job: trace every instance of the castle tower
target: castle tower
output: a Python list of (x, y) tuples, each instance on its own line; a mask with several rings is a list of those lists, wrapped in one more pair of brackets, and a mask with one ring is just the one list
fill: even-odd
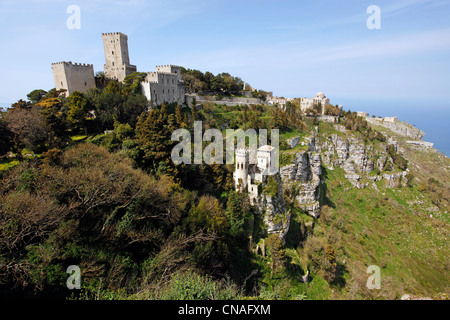
[(156, 66), (156, 71), (148, 73), (144, 81), (141, 82), (142, 91), (149, 101), (151, 101), (153, 106), (160, 104), (163, 102), (172, 103), (176, 102), (182, 105), (185, 101), (185, 92), (184, 83), (181, 76), (181, 67), (173, 65), (162, 65), (160, 66)]
[(126, 35), (119, 32), (113, 33), (102, 33), (105, 55), (105, 62), (104, 69), (106, 77), (118, 80), (118, 81), (122, 82), (126, 76), (132, 73), (137, 71), (136, 66), (130, 64), (128, 49), (128, 38)]
[(245, 149), (237, 149), (235, 154), (236, 156), (236, 169), (234, 173), (235, 184), (236, 190), (245, 191), (247, 187), (248, 179), (249, 152)]
[(176, 74), (177, 76), (177, 81), (182, 81), (181, 72), (181, 68), (180, 66), (170, 65), (161, 65), (155, 67), (156, 72), (167, 73)]
[(92, 64), (83, 64), (68, 62), (63, 61), (63, 62), (52, 63), (52, 69), (55, 85), (56, 90), (60, 90), (62, 89), (66, 90), (65, 95), (68, 96), (74, 91), (85, 92), (91, 88), (95, 88), (94, 68)]

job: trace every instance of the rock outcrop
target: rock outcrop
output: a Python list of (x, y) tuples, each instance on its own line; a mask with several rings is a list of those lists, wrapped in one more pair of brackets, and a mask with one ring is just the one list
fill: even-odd
[(375, 118), (365, 117), (366, 121), (374, 125), (382, 126), (390, 130), (395, 133), (414, 140), (421, 140), (425, 136), (424, 132), (418, 129), (407, 123), (396, 121), (395, 122), (385, 121), (379, 118)]
[(319, 194), (318, 188), (320, 184), (321, 166), (321, 159), (319, 154), (308, 151), (304, 151), (302, 152), (298, 152), (292, 164), (281, 168), (280, 173), (284, 185), (294, 191), (294, 195), (299, 207), (315, 218), (319, 217), (320, 213)]
[(278, 186), (278, 191), (276, 195), (262, 194), (261, 201), (259, 206), (264, 214), (264, 221), (267, 226), (267, 230), (269, 234), (275, 233), (279, 235), (280, 239), (284, 242), (287, 233), (289, 229), (291, 214), (287, 207), (285, 199), (283, 197), (283, 184), (279, 174), (273, 176)]

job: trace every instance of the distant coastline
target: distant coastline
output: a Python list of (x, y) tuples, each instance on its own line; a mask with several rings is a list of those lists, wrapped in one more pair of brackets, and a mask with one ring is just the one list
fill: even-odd
[(421, 100), (417, 99), (399, 100), (394, 101), (386, 99), (366, 99), (332, 98), (331, 103), (338, 103), (344, 105), (344, 110), (359, 111), (367, 112), (371, 116), (373, 115), (383, 117), (397, 116), (399, 121), (406, 122), (421, 130), (425, 133), (424, 141), (435, 143), (433, 147), (446, 156), (450, 157), (450, 130), (448, 126), (448, 120), (450, 117), (450, 102), (445, 103), (441, 102)]

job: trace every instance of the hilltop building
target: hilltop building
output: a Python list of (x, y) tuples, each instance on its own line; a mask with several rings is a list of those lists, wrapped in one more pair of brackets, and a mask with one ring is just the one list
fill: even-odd
[(105, 59), (104, 71), (107, 78), (118, 80), (120, 83), (124, 80), (126, 76), (137, 71), (136, 65), (131, 65), (130, 62), (128, 48), (128, 38), (125, 34), (118, 32), (112, 33), (102, 33), (103, 43), (104, 47)]
[(265, 145), (256, 150), (252, 149), (236, 149), (236, 167), (233, 175), (236, 191), (248, 191), (250, 199), (252, 203), (257, 199), (261, 192), (259, 186), (266, 181), (268, 175), (274, 175), (278, 171), (275, 165), (275, 148), (269, 145)]
[[(149, 72), (141, 85), (143, 93), (152, 104), (153, 106), (166, 102), (170, 103), (175, 102), (181, 104), (185, 104), (185, 92), (184, 83), (181, 76), (181, 67), (173, 65), (156, 66), (155, 72)], [(104, 71), (107, 78), (122, 82), (126, 76), (137, 71), (136, 66), (130, 64), (128, 48), (128, 38), (125, 34), (118, 32), (112, 33), (102, 33), (105, 57)], [(56, 63), (52, 63), (52, 67), (56, 90), (66, 90), (65, 95), (68, 96), (75, 91), (85, 92), (89, 89), (96, 87), (93, 65), (89, 64), (81, 64), (69, 62), (60, 62)]]
[(148, 73), (145, 79), (141, 84), (142, 90), (143, 93), (153, 106), (166, 102), (170, 103), (175, 102), (182, 104), (185, 102), (185, 92), (184, 83), (181, 77), (181, 67), (173, 65), (164, 65), (162, 66), (156, 66), (156, 71)]
[(84, 92), (91, 88), (95, 88), (95, 82), (93, 64), (84, 64), (68, 62), (63, 61), (63, 62), (52, 63), (52, 69), (55, 85), (56, 90), (65, 90), (65, 97), (69, 96), (72, 92), (77, 91)]
[(303, 112), (312, 107), (315, 105), (321, 105), (322, 109), (321, 115), (322, 114), (326, 113), (325, 112), (326, 107), (330, 104), (330, 99), (325, 96), (323, 92), (318, 92), (315, 97), (310, 99), (308, 98), (300, 98), (300, 105), (301, 109)]
[(364, 118), (369, 116), (370, 115), (366, 112), (358, 111), (357, 110), (356, 115)]

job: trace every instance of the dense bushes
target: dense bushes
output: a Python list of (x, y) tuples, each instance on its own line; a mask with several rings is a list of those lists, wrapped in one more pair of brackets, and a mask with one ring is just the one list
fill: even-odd
[[(203, 196), (197, 199), (195, 194), (182, 188), (169, 177), (162, 175), (157, 179), (139, 170), (132, 169), (132, 161), (117, 153), (111, 154), (106, 149), (90, 144), (81, 144), (64, 152), (47, 152), (43, 160), (35, 163), (24, 163), (6, 173), (0, 188), (0, 263), (0, 284), (5, 287), (15, 287), (21, 290), (52, 290), (56, 288), (65, 294), (64, 288), (65, 270), (71, 264), (79, 265), (83, 272), (83, 283), (86, 290), (92, 286), (115, 292), (121, 287), (130, 294), (139, 288), (152, 288), (176, 270), (192, 267), (199, 271), (214, 275), (218, 270), (222, 273), (231, 267), (228, 252), (231, 247), (241, 245), (247, 231), (245, 222), (248, 218), (248, 211), (242, 212), (241, 199), (236, 199), (235, 209), (224, 210), (220, 202), (212, 196)], [(239, 244), (232, 239), (239, 239)]]

